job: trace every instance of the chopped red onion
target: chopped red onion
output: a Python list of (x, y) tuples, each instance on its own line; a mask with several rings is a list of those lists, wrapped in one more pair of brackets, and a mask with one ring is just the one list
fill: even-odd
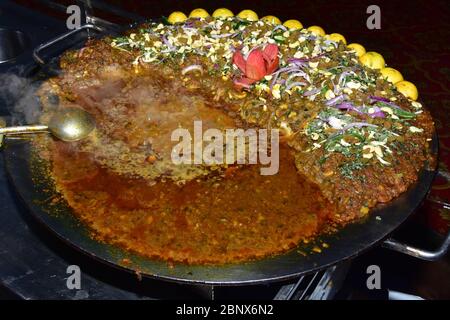
[(314, 95), (320, 92), (321, 91), (317, 88), (310, 90), (303, 93), (303, 96), (307, 96), (306, 97)]
[(342, 110), (351, 110), (356, 112), (360, 114), (365, 114), (350, 102), (344, 102), (334, 106), (336, 108)]
[(328, 124), (334, 129), (343, 129), (343, 125), (342, 121), (338, 118), (334, 116), (330, 116), (327, 120)]
[(209, 35), (213, 38), (220, 38), (229, 37), (233, 36), (233, 33), (227, 33), (223, 34), (217, 34)]
[(382, 102), (387, 105), (396, 109), (402, 109), (401, 107), (395, 104), (388, 99), (383, 97), (375, 96), (369, 96), (370, 102), (371, 103), (378, 102)]
[(374, 101), (389, 102), (390, 102), (390, 100), (386, 98), (377, 96), (370, 95), (372, 96), (369, 96), (370, 99)]
[(294, 73), (290, 74), (288, 78), (287, 79), (288, 84), (293, 78), (298, 77), (302, 77), (309, 82), (310, 82), (310, 79), (308, 75), (304, 72), (300, 70), (293, 70)]
[(372, 113), (367, 113), (363, 112), (356, 106), (349, 102), (344, 102), (337, 105), (334, 105), (335, 108), (342, 110), (351, 110), (356, 112), (359, 114), (366, 114), (372, 118), (383, 118), (386, 116), (385, 115), (380, 108), (376, 107), (374, 108), (374, 112)]
[(308, 66), (307, 63), (306, 59), (301, 59), (291, 58), (287, 60), (290, 65), (296, 66), (299, 71), (300, 68), (304, 68)]
[(338, 79), (338, 85), (341, 85), (345, 79), (345, 77), (349, 75), (350, 74), (349, 71), (345, 71), (341, 73)]
[(281, 25), (277, 25), (272, 31), (273, 32), (278, 31), (276, 30), (280, 29), (284, 31), (287, 31), (287, 28), (283, 25), (279, 24)]
[(303, 86), (308, 85), (304, 82), (293, 82), (289, 84), (286, 88), (286, 90), (290, 90), (292, 88), (296, 86)]
[(174, 51), (175, 49), (172, 44), (171, 45), (167, 38), (163, 35), (162, 37), (161, 35), (161, 38), (163, 42), (168, 48), (170, 51)]
[(336, 49), (338, 47), (338, 43), (334, 41), (330, 40), (325, 40), (324, 42), (328, 47), (331, 43)]
[(320, 54), (319, 54), (313, 57), (310, 57), (309, 60), (314, 60), (318, 58), (320, 58), (326, 55), (327, 53), (325, 52)]
[(336, 85), (332, 80), (333, 88), (333, 92), (336, 96), (337, 95), (341, 92), (340, 91), (338, 88), (340, 86)]
[(290, 63), (303, 62), (307, 62), (308, 60), (308, 58), (290, 58), (287, 60), (289, 64)]
[(239, 31), (234, 33), (230, 36), (233, 38), (237, 36), (243, 32)]
[(339, 103), (348, 98), (347, 95), (343, 94), (345, 95), (340, 95), (332, 99), (326, 101), (325, 105), (328, 106), (333, 106)]
[(186, 75), (184, 74), (194, 71), (199, 71), (202, 75), (203, 73), (203, 68), (202, 66), (197, 64), (192, 64), (194, 65), (190, 65), (182, 69), (182, 75)]
[(272, 74), (272, 81), (270, 85), (270, 89), (272, 90), (272, 89), (279, 77), (280, 73), (285, 72), (292, 70), (297, 70), (293, 67), (284, 67), (279, 69), (273, 73)]
[[(185, 22), (184, 27), (191, 28), (195, 27), (194, 26), (194, 21), (190, 20), (192, 21), (189, 21)], [(194, 18), (192, 19), (197, 20), (198, 20), (199, 22), (200, 18)]]
[(378, 107), (373, 107), (374, 111), (373, 113), (368, 113), (368, 115), (372, 118), (385, 118), (385, 115), (383, 111)]
[(342, 84), (346, 76), (347, 76), (352, 73), (355, 73), (351, 70), (354, 68), (346, 68), (340, 75), (338, 79), (338, 82), (336, 86), (333, 82), (334, 87), (333, 90), (333, 91), (336, 95), (340, 93), (339, 87), (342, 87)]

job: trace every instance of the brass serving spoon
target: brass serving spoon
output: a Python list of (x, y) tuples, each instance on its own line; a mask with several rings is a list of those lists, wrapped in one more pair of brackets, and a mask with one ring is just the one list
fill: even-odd
[(88, 136), (95, 128), (95, 121), (91, 114), (81, 109), (72, 107), (70, 108), (66, 108), (55, 112), (51, 118), (48, 125), (36, 125), (16, 126), (0, 128), (0, 135), (16, 135), (38, 133), (50, 133), (57, 138), (63, 141), (71, 142), (80, 140)]

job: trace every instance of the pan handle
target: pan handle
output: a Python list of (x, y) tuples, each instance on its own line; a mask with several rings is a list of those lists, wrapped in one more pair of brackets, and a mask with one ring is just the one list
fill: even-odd
[(85, 24), (79, 28), (69, 31), (40, 45), (33, 50), (33, 58), (38, 64), (43, 65), (46, 63), (44, 59), (44, 58), (41, 57), (41, 51), (58, 43), (82, 31), (91, 29), (100, 32), (104, 31), (104, 29), (98, 26), (91, 24)]
[(418, 258), (423, 259), (421, 260), (435, 261), (439, 259), (445, 255), (450, 245), (450, 233), (449, 231), (444, 242), (436, 251), (431, 251), (425, 250), (411, 246), (393, 239), (388, 239), (383, 242), (382, 246), (389, 249), (396, 251)]
[[(450, 246), (450, 230), (449, 230), (443, 243), (439, 248), (434, 251), (429, 251), (414, 247), (391, 238), (388, 239), (383, 242), (382, 246), (386, 248), (406, 254), (414, 257), (419, 258), (424, 260), (433, 261), (437, 260), (444, 256), (448, 250)], [(444, 208), (448, 210), (450, 209), (450, 204), (444, 201), (429, 199), (432, 201), (439, 204)], [(437, 174), (445, 179), (450, 183), (450, 174), (444, 171), (438, 170)]]

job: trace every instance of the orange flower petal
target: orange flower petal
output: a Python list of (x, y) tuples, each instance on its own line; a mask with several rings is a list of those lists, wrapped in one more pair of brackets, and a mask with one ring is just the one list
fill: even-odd
[(241, 52), (236, 50), (233, 56), (233, 62), (241, 71), (241, 72), (245, 74), (246, 70), (246, 62)]
[(274, 72), (278, 67), (279, 63), (278, 52), (279, 50), (277, 45), (273, 44), (269, 44), (264, 48), (263, 52), (263, 56), (266, 64), (266, 68), (267, 74), (270, 74)]
[(264, 48), (263, 53), (264, 59), (268, 61), (273, 61), (278, 55), (278, 53), (279, 49), (277, 45), (273, 44), (269, 44)]
[(264, 60), (262, 51), (258, 49), (253, 49), (250, 53), (247, 59), (245, 75), (249, 78), (255, 80), (261, 80), (266, 74), (266, 69), (265, 60)]
[(279, 64), (279, 60), (278, 55), (274, 60), (270, 62), (266, 61), (266, 64), (267, 74), (271, 74), (276, 70), (278, 69)]

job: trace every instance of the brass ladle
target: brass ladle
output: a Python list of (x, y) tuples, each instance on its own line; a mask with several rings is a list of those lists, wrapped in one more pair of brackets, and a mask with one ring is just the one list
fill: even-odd
[(0, 128), (0, 135), (16, 135), (38, 133), (50, 133), (57, 138), (63, 141), (71, 142), (80, 140), (88, 136), (95, 128), (95, 121), (91, 114), (81, 109), (72, 107), (70, 108), (66, 108), (55, 112), (51, 118), (48, 125), (35, 125), (17, 126), (2, 128)]

